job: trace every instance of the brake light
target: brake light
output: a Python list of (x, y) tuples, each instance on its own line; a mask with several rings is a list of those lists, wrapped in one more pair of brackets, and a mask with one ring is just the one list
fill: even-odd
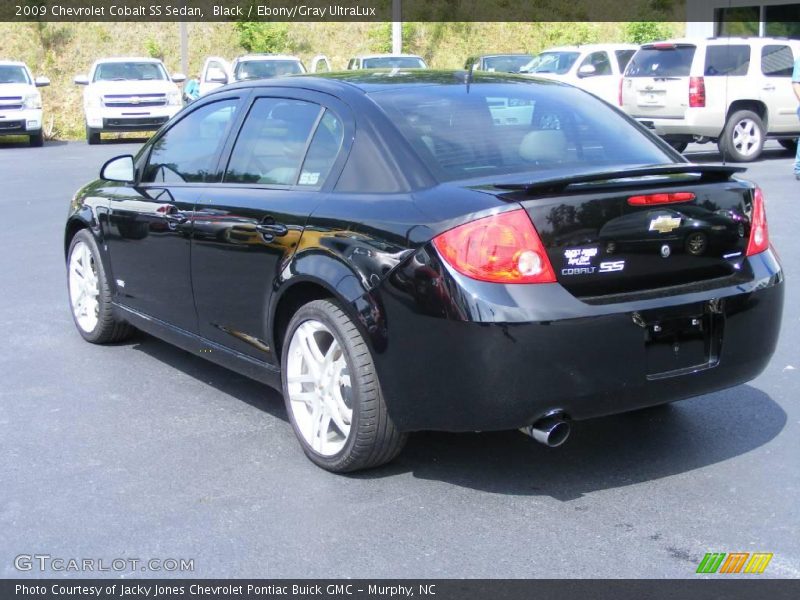
[(658, 193), (654, 194), (633, 196), (628, 198), (628, 204), (633, 206), (654, 205), (692, 201), (696, 198), (695, 194), (691, 192), (676, 192), (672, 193)]
[(703, 77), (691, 77), (689, 83), (689, 107), (706, 107), (706, 93), (704, 79)]
[(763, 194), (760, 188), (756, 188), (754, 193), (751, 217), (751, 222), (750, 235), (746, 253), (748, 257), (762, 252), (768, 249), (769, 245), (769, 236), (764, 203)]
[(551, 283), (556, 281), (555, 275), (542, 243), (529, 217), (523, 208), (476, 220), (447, 231), (434, 238), (433, 243), (444, 260), (457, 271), (476, 280), (499, 283)]
[(667, 42), (660, 42), (652, 44), (652, 47), (658, 50), (668, 50), (677, 48), (676, 44)]

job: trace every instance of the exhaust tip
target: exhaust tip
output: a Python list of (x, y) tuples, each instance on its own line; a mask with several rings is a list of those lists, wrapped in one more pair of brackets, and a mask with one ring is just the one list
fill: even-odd
[(571, 430), (570, 424), (560, 414), (550, 415), (546, 416), (529, 426), (522, 429), (522, 431), (537, 441), (549, 447), (557, 447), (563, 444), (569, 437)]

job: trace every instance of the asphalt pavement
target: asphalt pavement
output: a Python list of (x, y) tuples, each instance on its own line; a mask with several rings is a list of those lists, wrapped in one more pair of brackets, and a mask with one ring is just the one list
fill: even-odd
[[(74, 329), (68, 306), (62, 237), (68, 202), (80, 185), (96, 176), (105, 158), (136, 151), (138, 144), (109, 142), (98, 147), (77, 143), (48, 143), (40, 150), (12, 144), (0, 145), (0, 204), (5, 223), (0, 240), (0, 317), (5, 339), (0, 354), (0, 577), (92, 576), (93, 572), (17, 570), (14, 557), (37, 554), (66, 559), (193, 560), (193, 572), (141, 571), (140, 567), (93, 574), (97, 576), (286, 577), (657, 577), (692, 577), (705, 552), (774, 552), (764, 576), (800, 577), (800, 212), (800, 184), (791, 174), (792, 157), (775, 144), (744, 175), (763, 186), (771, 234), (788, 275), (780, 346), (765, 373), (747, 385), (656, 409), (577, 423), (567, 444), (548, 450), (518, 432), (462, 434), (415, 433), (401, 457), (385, 468), (350, 476), (331, 475), (307, 461), (294, 437), (279, 393), (144, 334), (127, 343), (103, 347), (85, 343)], [(690, 146), (690, 159), (706, 162), (719, 161), (715, 146)]]

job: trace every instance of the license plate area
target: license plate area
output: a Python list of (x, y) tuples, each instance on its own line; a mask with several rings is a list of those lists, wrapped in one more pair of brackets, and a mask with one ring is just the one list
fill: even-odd
[(719, 300), (709, 302), (635, 313), (633, 320), (643, 328), (646, 362), (647, 379), (656, 379), (687, 374), (716, 366), (719, 360), (724, 320), (724, 314)]

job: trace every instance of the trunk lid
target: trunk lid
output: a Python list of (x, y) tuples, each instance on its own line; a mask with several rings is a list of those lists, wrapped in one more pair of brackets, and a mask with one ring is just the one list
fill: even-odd
[(626, 70), (622, 86), (622, 103), (626, 112), (637, 118), (683, 118), (688, 107), (690, 72), (696, 49), (695, 45), (683, 44), (657, 44), (642, 47), (631, 60)]
[[(578, 298), (589, 298), (643, 291), (740, 275), (749, 237), (753, 187), (749, 183), (728, 178), (739, 168), (702, 165), (676, 165), (672, 168), (643, 169), (620, 174), (597, 174), (531, 184), (512, 191), (503, 198), (517, 201), (526, 209), (545, 247), (559, 283)], [(677, 193), (693, 193), (694, 199), (675, 202), (640, 205), (631, 202), (630, 198)]]

